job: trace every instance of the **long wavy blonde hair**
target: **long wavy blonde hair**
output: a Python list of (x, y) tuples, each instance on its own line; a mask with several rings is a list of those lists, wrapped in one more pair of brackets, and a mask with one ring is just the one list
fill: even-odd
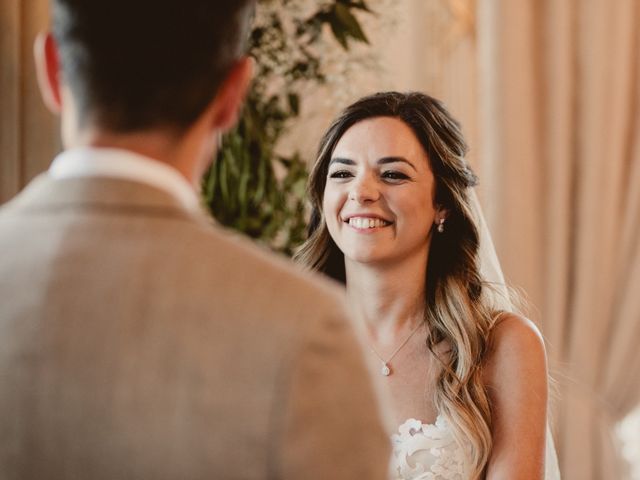
[[(354, 124), (373, 117), (393, 117), (401, 120), (410, 127), (426, 152), (435, 180), (435, 204), (448, 212), (445, 233), (432, 235), (426, 270), (425, 307), (428, 332), (427, 346), (443, 366), (436, 382), (433, 400), (438, 412), (448, 420), (457, 442), (464, 448), (471, 465), (471, 478), (480, 478), (484, 473), (492, 447), (490, 402), (482, 377), (482, 367), (489, 348), (490, 332), (501, 310), (495, 306), (496, 290), (481, 277), (479, 262), (479, 234), (469, 195), (470, 190), (478, 181), (465, 159), (467, 146), (458, 123), (438, 100), (421, 93), (382, 92), (363, 98), (346, 108), (334, 122), (321, 140), (316, 161), (310, 176), (309, 193), (312, 210), (307, 239), (294, 257), (300, 262), (346, 284), (344, 257), (329, 234), (322, 210), (322, 204), (329, 163), (334, 149), (342, 135)], [(436, 352), (436, 345), (445, 340), (450, 349), (445, 355)]]

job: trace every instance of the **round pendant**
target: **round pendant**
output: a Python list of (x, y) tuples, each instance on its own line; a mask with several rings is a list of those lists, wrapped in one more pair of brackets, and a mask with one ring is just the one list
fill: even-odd
[(391, 371), (388, 365), (387, 364), (383, 364), (381, 371), (381, 374), (384, 376), (389, 376), (391, 372)]

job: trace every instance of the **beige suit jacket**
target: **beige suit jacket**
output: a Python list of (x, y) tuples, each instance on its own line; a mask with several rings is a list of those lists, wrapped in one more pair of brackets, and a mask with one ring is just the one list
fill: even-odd
[(334, 286), (293, 269), (288, 263), (256, 248), (245, 240), (211, 225), (208, 219), (186, 212), (166, 193), (138, 183), (106, 178), (54, 180), (44, 174), (0, 211), (0, 479), (157, 479), (327, 479), (381, 479), (386, 478), (389, 443), (378, 418), (378, 408), (353, 330), (343, 311), (340, 295)]

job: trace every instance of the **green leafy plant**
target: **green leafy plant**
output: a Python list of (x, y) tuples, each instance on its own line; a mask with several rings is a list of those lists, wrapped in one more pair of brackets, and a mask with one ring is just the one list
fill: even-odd
[(285, 156), (277, 152), (278, 143), (293, 121), (300, 116), (303, 87), (323, 84), (326, 80), (318, 47), (324, 42), (337, 41), (346, 55), (351, 41), (369, 42), (356, 16), (357, 11), (372, 13), (365, 1), (331, 0), (321, 3), (313, 12), (303, 15), (299, 6), (301, 0), (272, 0), (259, 3), (256, 23), (252, 31), (250, 52), (257, 62), (256, 74), (242, 115), (236, 128), (224, 137), (216, 159), (203, 179), (204, 200), (219, 223), (238, 230), (278, 251), (289, 254), (304, 240), (306, 224), (305, 205), (305, 191), (308, 174), (307, 163), (298, 152)]

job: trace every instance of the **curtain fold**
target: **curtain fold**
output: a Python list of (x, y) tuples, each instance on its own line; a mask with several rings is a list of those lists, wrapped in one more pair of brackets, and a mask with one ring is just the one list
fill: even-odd
[(624, 478), (625, 471), (612, 427), (640, 403), (640, 237), (640, 4), (635, 0), (563, 0), (478, 0), (483, 11), (477, 21), (491, 23), (491, 28), (479, 27), (481, 43), (493, 45), (478, 62), (489, 62), (481, 79), (480, 104), (485, 122), (482, 126), (484, 147), (479, 163), (488, 162), (499, 175), (499, 185), (484, 193), (485, 202), (498, 206), (490, 221), (507, 278), (526, 290), (534, 307), (533, 317), (540, 324), (547, 340), (552, 369), (559, 384), (558, 408), (554, 416), (561, 467), (565, 480)]

